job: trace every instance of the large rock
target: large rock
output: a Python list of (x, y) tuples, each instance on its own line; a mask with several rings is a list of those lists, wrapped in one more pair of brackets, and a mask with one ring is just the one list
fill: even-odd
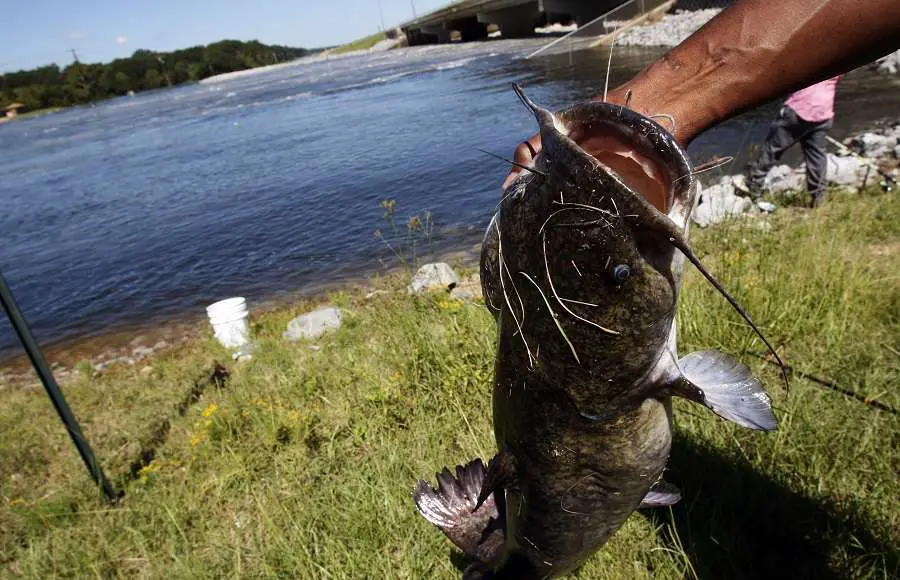
[(474, 300), (475, 296), (473, 292), (469, 288), (456, 287), (451, 290), (450, 295), (450, 299), (464, 301), (470, 301)]
[(883, 135), (867, 132), (852, 138), (850, 146), (860, 154), (869, 158), (877, 158), (889, 154), (898, 143), (897, 137), (890, 135)]
[(458, 285), (460, 281), (459, 277), (453, 269), (445, 262), (426, 264), (420, 267), (413, 277), (408, 289), (409, 293), (420, 293), (426, 290), (435, 289), (449, 290)]
[(895, 122), (890, 128), (885, 131), (885, 134), (894, 138), (898, 140), (898, 143), (900, 143), (900, 122)]
[(875, 67), (881, 72), (889, 74), (897, 74), (900, 70), (900, 51), (898, 51), (876, 60)]
[(842, 185), (859, 186), (866, 173), (866, 164), (860, 159), (854, 156), (837, 156), (832, 154), (828, 154), (827, 159), (827, 180), (831, 183)]
[(721, 222), (730, 216), (744, 214), (754, 205), (750, 199), (736, 195), (731, 176), (725, 176), (716, 184), (702, 189), (699, 196), (699, 203), (694, 209), (691, 216), (692, 221), (701, 227), (706, 227)]
[(289, 322), (286, 331), (283, 335), (287, 340), (296, 340), (317, 338), (329, 330), (338, 328), (341, 324), (342, 320), (342, 313), (338, 308), (332, 307), (325, 307), (297, 317)]
[(779, 165), (772, 168), (767, 174), (764, 181), (764, 189), (773, 192), (777, 192), (800, 189), (804, 187), (805, 181), (805, 172), (802, 168), (794, 169), (786, 165)]

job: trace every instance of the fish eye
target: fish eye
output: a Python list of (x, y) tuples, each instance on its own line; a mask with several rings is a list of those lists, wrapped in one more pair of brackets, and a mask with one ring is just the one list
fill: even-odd
[(630, 267), (626, 264), (619, 264), (614, 267), (612, 271), (612, 275), (614, 279), (617, 283), (623, 283), (627, 281), (630, 276), (631, 272)]

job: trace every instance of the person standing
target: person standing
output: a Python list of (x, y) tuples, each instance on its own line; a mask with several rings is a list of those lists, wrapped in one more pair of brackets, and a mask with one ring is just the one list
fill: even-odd
[(826, 134), (833, 124), (836, 87), (840, 77), (836, 76), (791, 94), (782, 107), (778, 116), (772, 123), (758, 158), (749, 167), (745, 192), (754, 200), (761, 197), (765, 178), (768, 172), (781, 158), (785, 151), (798, 142), (802, 148), (806, 165), (807, 190), (811, 196), (811, 207), (821, 207), (827, 194), (827, 169)]

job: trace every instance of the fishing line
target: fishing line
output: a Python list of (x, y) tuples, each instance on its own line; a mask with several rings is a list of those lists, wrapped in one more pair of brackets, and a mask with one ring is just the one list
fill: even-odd
[(494, 153), (479, 148), (475, 148), (480, 152), (510, 164), (521, 169), (525, 170), (545, 178), (547, 177), (547, 174), (543, 172), (508, 159)]
[[(894, 415), (900, 415), (900, 411), (876, 399), (870, 399), (838, 385), (832, 381), (796, 369), (790, 365), (781, 364), (782, 370), (808, 380), (814, 384), (819, 385), (862, 403), (867, 406), (876, 408)], [(749, 354), (773, 366), (779, 366), (779, 363), (771, 360), (768, 356), (750, 351), (745, 351)]]

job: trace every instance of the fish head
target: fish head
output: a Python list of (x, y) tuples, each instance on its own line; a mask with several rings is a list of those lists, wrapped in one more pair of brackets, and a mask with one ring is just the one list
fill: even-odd
[[(494, 222), (496, 248), (486, 242), (482, 259), (483, 274), (498, 280), (486, 282), (485, 289), (499, 289), (502, 294), (487, 297), (495, 307), (507, 306), (516, 325), (523, 325), (523, 338), (532, 335), (541, 360), (571, 362), (574, 358), (592, 386), (601, 381), (610, 387), (603, 390), (612, 398), (630, 390), (645, 375), (664, 350), (671, 332), (684, 258), (672, 243), (673, 237), (683, 240), (687, 233), (689, 214), (696, 201), (696, 183), (688, 157), (669, 132), (651, 119), (621, 106), (602, 102), (583, 103), (556, 114), (535, 105), (516, 87), (517, 93), (538, 120), (543, 148), (507, 190)], [(497, 249), (497, 258), (484, 255)], [(519, 290), (511, 299), (510, 288)]]

